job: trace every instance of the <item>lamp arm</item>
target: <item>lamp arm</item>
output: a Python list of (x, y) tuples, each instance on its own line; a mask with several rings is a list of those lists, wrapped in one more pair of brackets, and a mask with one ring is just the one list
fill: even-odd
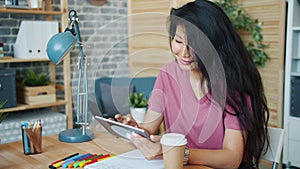
[(88, 124), (87, 120), (88, 108), (88, 87), (87, 72), (87, 68), (86, 57), (83, 52), (83, 47), (81, 41), (80, 31), (79, 28), (77, 12), (75, 10), (71, 10), (69, 13), (70, 25), (68, 29), (73, 30), (74, 30), (75, 27), (75, 33), (78, 40), (77, 42), (78, 44), (79, 54), (80, 58), (78, 60), (79, 78), (78, 85), (77, 102), (78, 100), (77, 109), (77, 122), (75, 123), (82, 125), (83, 131), (83, 135), (85, 131), (85, 128)]
[(71, 10), (69, 13), (69, 19), (70, 21), (69, 28), (66, 29), (69, 30), (73, 33), (75, 28), (75, 34), (78, 40), (79, 41), (77, 41), (80, 54), (80, 61), (78, 65), (80, 67), (82, 67), (85, 63), (86, 58), (83, 52), (83, 47), (81, 41), (81, 37), (79, 28), (77, 12), (75, 10)]

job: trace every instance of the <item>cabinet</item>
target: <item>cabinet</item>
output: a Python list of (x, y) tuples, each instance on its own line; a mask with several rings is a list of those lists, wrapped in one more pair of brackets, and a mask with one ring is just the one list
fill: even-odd
[(300, 137), (299, 133), (300, 123), (300, 64), (300, 2), (297, 0), (287, 0), (288, 6), (287, 20), (286, 43), (285, 77), (284, 102), (284, 127), (286, 131), (285, 138), (283, 153), (283, 163), (288, 165), (300, 167), (300, 160), (299, 156), (300, 150)]
[[(72, 128), (73, 126), (72, 106), (71, 83), (70, 72), (71, 74), (70, 67), (70, 56), (64, 58), (63, 64), (63, 68), (64, 84), (62, 85), (56, 85), (56, 90), (64, 90), (64, 99), (57, 99), (56, 102), (33, 105), (20, 104), (18, 103), (16, 107), (11, 108), (1, 109), (1, 112), (8, 113), (18, 111), (34, 109), (46, 107), (54, 107), (63, 105), (65, 108), (65, 113), (67, 117), (67, 128)], [(52, 10), (51, 0), (45, 0), (45, 10), (27, 9), (18, 9), (6, 8), (0, 7), (0, 13), (15, 13), (26, 14), (41, 15), (45, 15), (47, 20), (51, 20), (55, 16), (60, 16), (61, 26), (63, 29), (67, 26), (68, 18), (68, 12), (67, 1), (60, 1), (60, 10), (56, 11)], [(49, 67), (51, 74), (51, 81), (55, 84), (56, 80), (55, 75), (56, 75), (55, 70), (55, 65), (51, 63), (48, 58), (43, 58), (23, 59), (11, 58), (5, 59), (0, 59), (0, 64), (3, 63), (39, 62), (49, 62)]]

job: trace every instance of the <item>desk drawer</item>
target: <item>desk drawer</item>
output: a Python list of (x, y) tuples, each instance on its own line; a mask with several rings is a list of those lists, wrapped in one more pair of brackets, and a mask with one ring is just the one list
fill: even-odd
[(300, 126), (300, 118), (294, 117), (290, 117), (289, 120), (289, 131), (288, 136), (289, 134), (288, 138), (290, 139), (297, 140), (300, 142), (300, 136), (299, 132)]

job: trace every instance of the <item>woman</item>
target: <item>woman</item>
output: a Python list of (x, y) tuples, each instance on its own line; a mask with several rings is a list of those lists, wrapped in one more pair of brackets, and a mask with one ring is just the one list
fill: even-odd
[[(188, 164), (205, 165), (214, 168), (252, 168), (257, 167), (265, 142), (268, 144), (267, 131), (267, 125), (269, 113), (260, 75), (257, 69), (238, 34), (234, 30), (230, 21), (224, 12), (215, 3), (205, 0), (196, 0), (176, 9), (172, 9), (169, 21), (170, 45), (176, 61), (165, 65), (161, 70), (158, 76), (151, 96), (149, 100), (149, 108), (143, 124), (138, 126), (150, 132), (153, 143), (134, 133), (128, 136), (135, 146), (149, 159), (159, 156), (162, 152), (160, 142), (160, 136), (155, 135), (162, 121), (166, 124), (166, 132), (184, 133), (188, 141), (186, 155)], [(130, 116), (123, 122), (136, 125), (135, 121)], [(119, 121), (123, 120), (118, 114), (116, 117)]]

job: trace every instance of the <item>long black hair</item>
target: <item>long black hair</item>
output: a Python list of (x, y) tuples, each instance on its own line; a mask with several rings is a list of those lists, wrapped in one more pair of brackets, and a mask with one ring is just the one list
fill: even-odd
[[(258, 169), (258, 164), (265, 145), (269, 146), (269, 140), (268, 136), (267, 125), (269, 118), (269, 112), (260, 74), (249, 53), (246, 49), (240, 37), (234, 29), (230, 20), (220, 7), (214, 3), (206, 0), (196, 0), (176, 9), (172, 9), (171, 14), (168, 21), (169, 25), (170, 41), (174, 38), (177, 26), (179, 25), (184, 26), (188, 42), (189, 49), (193, 51), (197, 57), (198, 67), (202, 75), (201, 83), (207, 82), (208, 92), (218, 91), (215, 98), (222, 106), (227, 105), (232, 108), (234, 112), (225, 109), (224, 113), (229, 113), (238, 117), (239, 123), (242, 130), (246, 132), (244, 136), (245, 147), (244, 150), (244, 159), (249, 162), (250, 169), (253, 161), (255, 166)], [(251, 101), (251, 105), (249, 105), (248, 97)]]

